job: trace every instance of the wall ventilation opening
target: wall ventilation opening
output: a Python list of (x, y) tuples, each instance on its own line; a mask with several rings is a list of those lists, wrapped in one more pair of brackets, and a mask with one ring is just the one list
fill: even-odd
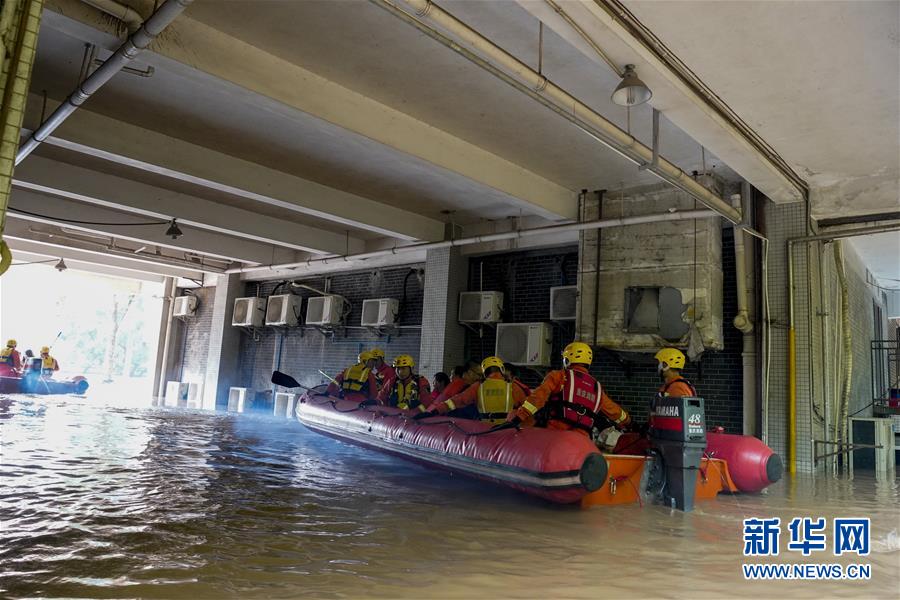
[(673, 341), (678, 341), (689, 331), (690, 327), (689, 323), (685, 322), (683, 317), (686, 307), (682, 301), (681, 291), (671, 287), (630, 287), (625, 289), (625, 329), (630, 333), (654, 334), (666, 340)]

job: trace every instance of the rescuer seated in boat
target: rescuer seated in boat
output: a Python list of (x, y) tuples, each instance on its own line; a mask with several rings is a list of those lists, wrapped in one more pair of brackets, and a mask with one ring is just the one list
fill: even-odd
[(521, 405), (527, 395), (521, 387), (507, 380), (505, 365), (499, 357), (493, 356), (485, 359), (480, 365), (485, 377), (484, 381), (475, 383), (469, 386), (461, 393), (453, 396), (442, 402), (435, 402), (429, 407), (428, 412), (416, 416), (416, 419), (439, 414), (444, 414), (473, 405), (477, 406), (477, 419), (492, 424), (499, 424), (505, 422), (508, 415), (516, 405)]
[(0, 350), (0, 375), (7, 376), (16, 376), (22, 367), (20, 353), (16, 350), (17, 342), (14, 338), (7, 341), (6, 347)]
[(427, 378), (414, 373), (415, 361), (411, 355), (398, 355), (393, 362), (396, 375), (391, 381), (387, 382), (378, 394), (378, 404), (400, 408), (405, 410), (409, 409), (424, 412), (431, 397), (430, 385)]
[(460, 365), (453, 368), (449, 385), (437, 394), (433, 393), (431, 403), (442, 402), (451, 397), (461, 392), (474, 383), (482, 380), (482, 372), (479, 364), (474, 361), (468, 361), (466, 365)]
[(370, 351), (363, 351), (358, 356), (358, 362), (337, 375), (327, 389), (328, 395), (364, 402), (374, 403), (377, 397), (378, 390), (376, 380), (372, 368), (374, 361)]
[(663, 381), (663, 385), (658, 390), (659, 395), (663, 397), (697, 397), (697, 392), (694, 386), (686, 379), (682, 377), (681, 373), (686, 363), (686, 356), (679, 350), (671, 347), (662, 349), (654, 356), (658, 362), (658, 372)]
[(42, 347), (40, 352), (41, 362), (41, 375), (45, 378), (51, 378), (55, 372), (60, 370), (58, 361), (49, 354), (50, 348), (47, 346)]
[(378, 388), (378, 392), (389, 381), (394, 378), (396, 374), (392, 366), (385, 363), (385, 352), (380, 348), (377, 347), (370, 350), (372, 356), (374, 361), (372, 369)]
[(548, 413), (548, 428), (578, 431), (589, 437), (596, 422), (602, 421), (604, 417), (610, 421), (618, 428), (626, 428), (632, 420), (624, 409), (607, 396), (599, 382), (588, 373), (588, 368), (592, 362), (592, 351), (589, 345), (581, 342), (571, 342), (562, 352), (564, 369), (551, 371), (508, 420), (515, 424), (531, 421), (536, 413), (546, 406)]
[(433, 400), (437, 398), (450, 384), (450, 378), (445, 372), (437, 372), (434, 376), (432, 382), (432, 391), (431, 395)]
[(519, 379), (516, 375), (516, 366), (510, 363), (505, 363), (505, 379), (511, 383), (521, 388), (527, 396), (531, 394), (531, 388)]

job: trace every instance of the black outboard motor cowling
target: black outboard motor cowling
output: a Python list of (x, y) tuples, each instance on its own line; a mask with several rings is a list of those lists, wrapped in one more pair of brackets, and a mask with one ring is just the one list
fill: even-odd
[(704, 404), (703, 398), (689, 397), (657, 397), (651, 405), (649, 428), (651, 444), (660, 451), (663, 459), (666, 476), (666, 486), (664, 496), (674, 507), (686, 512), (693, 510), (697, 477), (703, 455), (707, 446)]

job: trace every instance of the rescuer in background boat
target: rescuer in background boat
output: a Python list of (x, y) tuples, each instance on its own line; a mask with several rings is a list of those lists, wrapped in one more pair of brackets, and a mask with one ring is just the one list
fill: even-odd
[(460, 393), (474, 383), (481, 381), (482, 377), (481, 367), (477, 362), (469, 360), (465, 365), (459, 365), (453, 368), (449, 385), (443, 390), (438, 393), (432, 393), (432, 403), (438, 402), (442, 402), (451, 397)]
[(356, 399), (374, 402), (377, 396), (378, 390), (376, 379), (372, 370), (374, 359), (370, 351), (363, 351), (358, 354), (358, 362), (337, 375), (327, 389), (328, 395), (351, 398), (356, 395)]
[(384, 385), (396, 376), (394, 369), (385, 362), (385, 352), (380, 348), (375, 347), (369, 351), (374, 361), (372, 368), (373, 373), (375, 377), (379, 392)]
[(417, 409), (421, 412), (424, 412), (431, 397), (430, 385), (427, 379), (414, 373), (415, 362), (412, 356), (403, 354), (394, 358), (393, 365), (396, 375), (392, 380), (388, 381), (380, 391), (378, 397), (378, 403), (387, 406), (393, 406), (403, 409)]
[(436, 399), (450, 384), (450, 378), (445, 372), (439, 372), (434, 375), (432, 383), (432, 400)]
[(461, 393), (453, 396), (444, 401), (433, 403), (429, 408), (428, 412), (416, 415), (416, 419), (442, 414), (461, 409), (474, 404), (478, 409), (477, 418), (482, 421), (497, 424), (503, 423), (514, 407), (522, 404), (527, 396), (523, 389), (518, 385), (507, 380), (504, 362), (499, 357), (493, 356), (485, 359), (480, 365), (485, 377), (484, 381), (470, 385)]
[(0, 368), (2, 368), (0, 375), (7, 376), (15, 376), (22, 368), (20, 353), (16, 350), (17, 342), (14, 338), (7, 341), (6, 347), (0, 350)]
[(552, 371), (547, 375), (539, 387), (531, 393), (510, 419), (513, 424), (531, 420), (538, 411), (546, 405), (549, 412), (547, 428), (575, 430), (590, 436), (597, 420), (601, 417), (606, 417), (618, 428), (626, 428), (631, 422), (631, 418), (625, 410), (606, 395), (601, 385), (587, 372), (593, 358), (590, 346), (581, 342), (571, 342), (562, 352), (564, 369)]
[(51, 378), (55, 372), (60, 370), (58, 361), (49, 354), (50, 348), (47, 346), (42, 347), (40, 352), (41, 356), (41, 375), (45, 378)]
[(679, 349), (669, 347), (661, 349), (655, 356), (658, 362), (658, 371), (664, 383), (658, 391), (660, 396), (677, 397), (697, 397), (697, 391), (689, 381), (681, 376), (681, 370), (685, 367), (686, 357)]

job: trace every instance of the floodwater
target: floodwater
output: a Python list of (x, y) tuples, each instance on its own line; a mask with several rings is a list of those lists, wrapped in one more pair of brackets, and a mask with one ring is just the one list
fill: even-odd
[[(900, 514), (897, 480), (877, 481), (873, 477), (804, 479), (774, 485), (765, 495), (724, 497), (699, 503), (694, 513), (684, 514), (659, 506), (598, 507), (588, 510), (554, 506), (506, 490), (433, 471), (317, 435), (294, 421), (147, 407), (92, 398), (0, 396), (0, 475), (0, 597), (154, 598), (355, 598), (360, 597), (437, 598), (709, 598), (768, 597), (791, 598), (900, 598)], [(872, 554), (864, 558), (834, 558), (829, 551), (808, 559), (786, 551), (768, 562), (870, 563), (870, 581), (755, 582), (742, 579), (742, 518), (776, 516), (785, 523), (795, 516), (872, 517)]]

